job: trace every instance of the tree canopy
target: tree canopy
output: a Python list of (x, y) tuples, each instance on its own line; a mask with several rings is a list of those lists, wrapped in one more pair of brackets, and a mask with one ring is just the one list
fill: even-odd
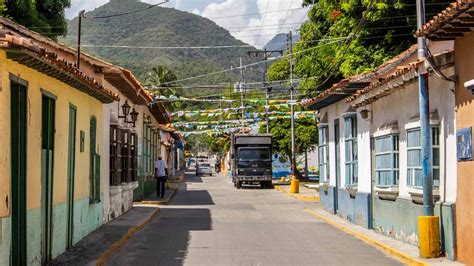
[[(403, 51), (416, 42), (413, 34), (416, 29), (416, 8), (414, 0), (391, 0), (387, 1), (371, 0), (344, 0), (340, 1), (326, 0), (305, 0), (304, 5), (315, 2), (308, 14), (309, 19), (301, 25), (300, 30), (301, 39), (296, 44), (294, 50), (295, 59), (294, 72), (298, 78), (311, 78), (304, 80), (300, 83), (299, 89), (304, 92), (314, 92), (326, 89), (334, 83), (343, 78), (369, 71), (387, 60)], [(273, 64), (268, 71), (269, 78), (274, 80), (288, 77), (289, 61), (285, 59)], [(429, 17), (438, 12), (446, 6), (446, 1), (438, 0), (427, 0), (426, 4), (427, 16)]]
[[(317, 128), (314, 119), (308, 118), (302, 118), (298, 119), (295, 119), (295, 133), (296, 155), (302, 155), (306, 151), (311, 151), (315, 149), (317, 144)], [(273, 152), (292, 157), (291, 156), (291, 120), (286, 118), (278, 118), (270, 121), (270, 132), (273, 138)], [(262, 124), (259, 128), (259, 133), (266, 133), (266, 125)]]
[(0, 3), (0, 11), (2, 15), (12, 19), (18, 23), (24, 26), (51, 38), (56, 38), (59, 36), (65, 35), (67, 31), (67, 22), (65, 17), (64, 9), (70, 7), (70, 0), (35, 0), (37, 1), (29, 0), (7, 0), (9, 1), (2, 0)]

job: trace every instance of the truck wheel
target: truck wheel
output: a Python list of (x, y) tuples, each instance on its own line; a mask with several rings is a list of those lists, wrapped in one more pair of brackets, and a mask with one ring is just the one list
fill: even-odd
[(274, 188), (272, 181), (268, 181), (267, 186), (267, 188), (272, 189)]
[(239, 189), (242, 187), (242, 182), (241, 181), (237, 181), (236, 184), (236, 188)]

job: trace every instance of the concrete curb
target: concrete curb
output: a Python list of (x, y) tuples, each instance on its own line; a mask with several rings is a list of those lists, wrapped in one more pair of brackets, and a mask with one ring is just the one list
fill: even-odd
[(338, 223), (324, 216), (319, 214), (308, 208), (304, 208), (305, 212), (312, 215), (328, 224), (357, 238), (362, 240), (367, 243), (382, 250), (383, 252), (408, 265), (413, 266), (424, 266), (429, 264), (411, 256), (384, 244), (381, 242), (368, 237), (345, 226)]
[(169, 203), (176, 193), (179, 187), (184, 180), (184, 175), (183, 175), (179, 177), (180, 182), (173, 182), (173, 184), (177, 184), (177, 185), (173, 190), (171, 194), (166, 200), (162, 201), (141, 201), (141, 204), (146, 205), (168, 205)]
[(129, 229), (127, 233), (119, 240), (114, 243), (104, 252), (103, 252), (97, 260), (96, 265), (101, 266), (105, 265), (107, 258), (111, 256), (116, 250), (125, 244), (128, 239), (129, 239), (136, 233), (142, 229), (159, 213), (160, 209), (158, 207), (155, 212), (141, 224), (133, 227)]
[(319, 201), (320, 199), (320, 197), (318, 196), (310, 196), (300, 195), (293, 193), (288, 192), (287, 190), (280, 186), (276, 186), (275, 184), (274, 189), (280, 191), (281, 191), (292, 197), (301, 201)]

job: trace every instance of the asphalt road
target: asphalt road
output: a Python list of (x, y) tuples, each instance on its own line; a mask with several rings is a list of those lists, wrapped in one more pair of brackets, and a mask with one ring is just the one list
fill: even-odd
[(107, 262), (108, 265), (284, 265), (400, 265), (400, 263), (388, 257), (378, 250), (357, 239), (330, 226), (303, 211), (304, 206), (314, 207), (315, 203), (301, 202), (270, 189), (245, 188), (236, 190), (228, 178), (220, 175), (197, 177), (189, 173), (186, 182), (182, 184), (178, 192), (168, 206), (163, 206), (160, 213), (147, 226), (137, 233), (112, 255)]

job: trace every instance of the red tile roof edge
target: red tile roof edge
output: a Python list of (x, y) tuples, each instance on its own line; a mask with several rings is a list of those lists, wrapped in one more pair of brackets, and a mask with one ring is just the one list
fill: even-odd
[(446, 24), (464, 12), (468, 10), (474, 6), (474, 0), (458, 0), (450, 4), (446, 9), (439, 13), (435, 16), (427, 23), (423, 25), (421, 29), (417, 30), (414, 37), (427, 37), (434, 33)]
[(113, 92), (104, 88), (103, 85), (93, 78), (85, 74), (77, 69), (74, 65), (67, 61), (63, 59), (58, 58), (56, 53), (49, 51), (42, 47), (38, 44), (33, 42), (31, 39), (12, 35), (7, 33), (0, 29), (0, 47), (5, 49), (13, 47), (17, 47), (25, 49), (33, 53), (40, 58), (46, 60), (52, 65), (58, 68), (64, 72), (73, 75), (82, 82), (86, 85), (92, 88), (100, 94), (109, 99), (113, 101), (119, 99), (119, 96)]
[(343, 79), (337, 83), (333, 84), (332, 87), (325, 90), (320, 93), (315, 97), (311, 99), (301, 102), (301, 105), (306, 108), (319, 100), (323, 99), (349, 83), (349, 82), (353, 82), (363, 80), (371, 81), (375, 78), (382, 72), (389, 67), (397, 63), (401, 60), (415, 52), (417, 48), (417, 44), (411, 46), (406, 50), (392, 58), (388, 60), (381, 65), (377, 67), (372, 71), (352, 76), (348, 78)]

